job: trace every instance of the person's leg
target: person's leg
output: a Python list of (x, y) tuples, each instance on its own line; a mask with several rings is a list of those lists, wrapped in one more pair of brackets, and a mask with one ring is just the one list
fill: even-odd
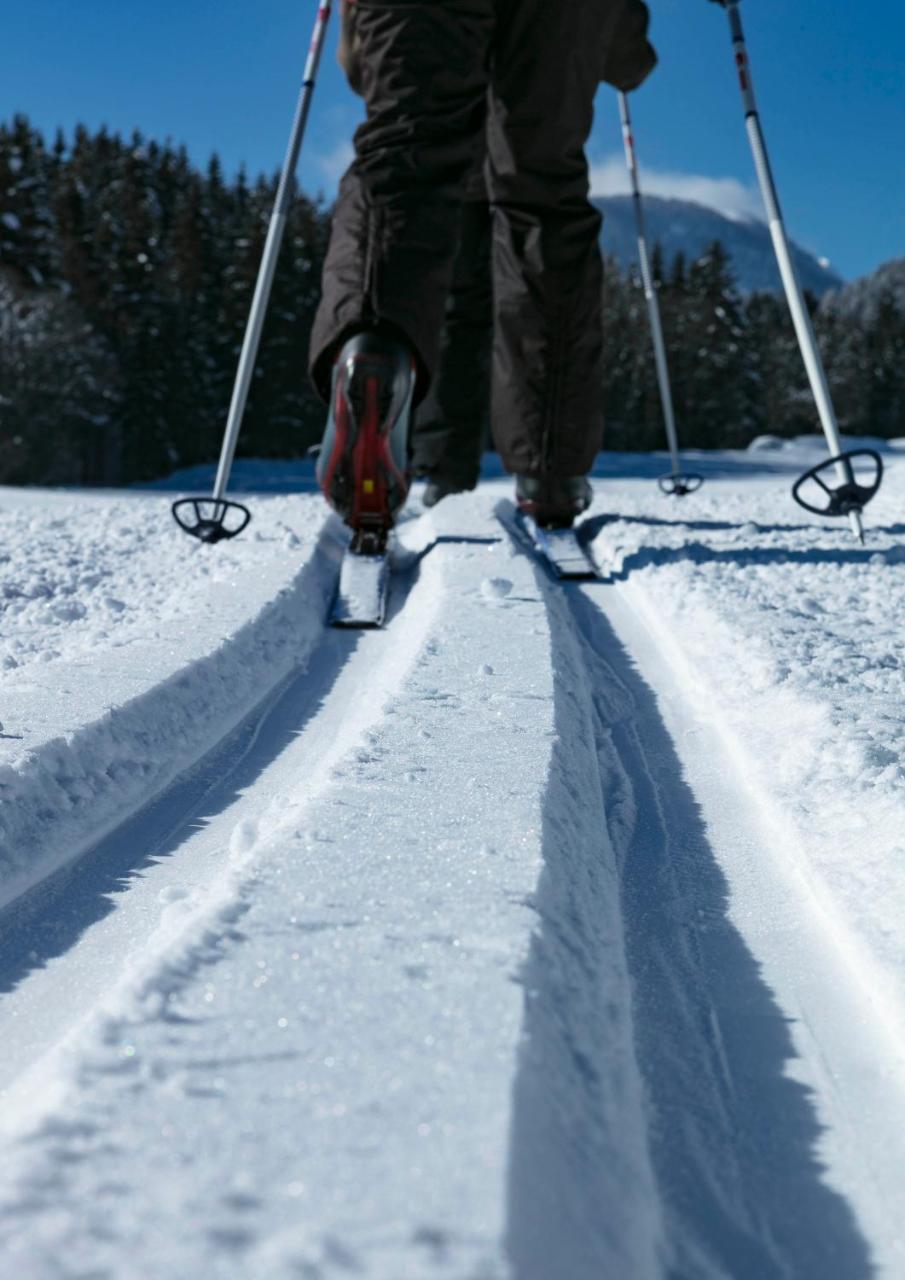
[(460, 210), (465, 183), (481, 143), (485, 116), (488, 53), (494, 29), (494, 0), (356, 0), (356, 33), (367, 119), (355, 135), (355, 159), (341, 182), (323, 278), (323, 296), (313, 327), (310, 369), (319, 392), (328, 401), (333, 361), (345, 337), (363, 329), (387, 328), (410, 345), (418, 363), (420, 398), (436, 365), (437, 347), (458, 242)]
[(439, 497), (449, 492), (472, 489), (477, 485), (489, 412), (490, 390), (490, 361), (493, 327), (493, 309), (490, 260), (491, 216), (482, 178), (470, 192), (462, 208), (460, 242), (441, 335), (436, 376), (416, 416), (413, 437), (413, 471), (430, 480), (429, 494)]
[(407, 495), (409, 476), (409, 430), (412, 407), (430, 383), (458, 237), (463, 188), (480, 146), (486, 110), (487, 63), (494, 25), (493, 0), (357, 0), (355, 33), (367, 119), (355, 136), (356, 158), (341, 184), (323, 276), (323, 295), (312, 330), (311, 374), (330, 411), (318, 462), (318, 480), (325, 497), (354, 530), (356, 550), (381, 545)]
[[(613, 0), (499, 0), (488, 128), (488, 185), (495, 213), (493, 246), (495, 310), (492, 419), (495, 438), (507, 469), (538, 484), (584, 478), (602, 441), (602, 353), (600, 215), (588, 199), (588, 172), (584, 149), (593, 119), (593, 102), (601, 70), (601, 29)], [(578, 511), (586, 504), (585, 488), (575, 484), (573, 497)]]

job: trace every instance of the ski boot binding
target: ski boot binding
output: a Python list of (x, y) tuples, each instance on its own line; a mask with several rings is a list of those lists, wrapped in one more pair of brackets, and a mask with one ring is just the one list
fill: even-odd
[(587, 509), (592, 500), (592, 488), (586, 476), (568, 477), (532, 477), (520, 475), (516, 479), (516, 500), (519, 510), (525, 515), (531, 517), (539, 528), (570, 528), (577, 516)]
[(396, 515), (406, 500), (409, 486), (408, 461), (409, 429), (416, 371), (411, 353), (400, 341), (374, 331), (358, 333), (343, 345), (334, 369), (330, 413), (317, 464), (317, 481), (328, 502), (353, 530), (352, 552), (367, 555), (382, 555)]

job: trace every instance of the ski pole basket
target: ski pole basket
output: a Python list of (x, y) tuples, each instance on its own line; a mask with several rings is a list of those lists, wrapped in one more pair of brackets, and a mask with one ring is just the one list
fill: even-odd
[(657, 483), (662, 493), (671, 496), (684, 496), (696, 492), (704, 482), (703, 476), (693, 473), (674, 472), (667, 475), (659, 477)]
[[(873, 449), (860, 449), (846, 452), (826, 460), (808, 470), (794, 484), (792, 494), (795, 501), (806, 510), (822, 517), (841, 517), (860, 512), (879, 490), (883, 474), (882, 456)], [(861, 461), (860, 473), (856, 473), (856, 464)]]
[(171, 510), (176, 523), (187, 533), (208, 544), (216, 544), (222, 540), (235, 537), (245, 529), (251, 518), (251, 513), (243, 504), (224, 499), (189, 497), (173, 502)]

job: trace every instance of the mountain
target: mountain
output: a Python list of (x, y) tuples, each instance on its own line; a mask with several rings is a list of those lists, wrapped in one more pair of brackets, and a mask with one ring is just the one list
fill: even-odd
[[(767, 224), (754, 219), (731, 219), (715, 210), (689, 201), (647, 195), (644, 201), (646, 228), (651, 247), (659, 241), (668, 264), (679, 251), (690, 260), (700, 256), (713, 240), (721, 241), (732, 259), (741, 292), (780, 291), (781, 283)], [(594, 202), (604, 215), (602, 245), (605, 253), (615, 256), (624, 268), (637, 263), (636, 225), (632, 197), (621, 195), (595, 198)], [(803, 286), (818, 296), (843, 286), (842, 279), (800, 246), (793, 245), (793, 255)]]
[(868, 325), (874, 320), (881, 301), (884, 297), (890, 298), (905, 315), (905, 258), (899, 258), (885, 263), (868, 275), (827, 293), (821, 303), (821, 311), (835, 312)]

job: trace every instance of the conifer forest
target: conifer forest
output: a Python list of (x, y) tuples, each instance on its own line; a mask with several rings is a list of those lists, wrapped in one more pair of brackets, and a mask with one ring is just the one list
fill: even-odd
[[(226, 176), (215, 156), (202, 173), (175, 145), (85, 130), (49, 141), (20, 116), (0, 126), (0, 483), (120, 484), (151, 479), (217, 456), (240, 345), (276, 188), (276, 176)], [(741, 294), (725, 251), (717, 241), (698, 261), (654, 259), (681, 439), (687, 447), (743, 447), (761, 433), (795, 435), (819, 429), (785, 301), (772, 293)], [(321, 436), (323, 411), (308, 383), (305, 360), (329, 229), (329, 208), (298, 193), (288, 226), (239, 450), (248, 457), (298, 457)], [(905, 420), (905, 292), (880, 278), (867, 306), (845, 307), (831, 294), (811, 307), (843, 431), (850, 435), (896, 436)], [(608, 449), (662, 449), (663, 428), (641, 281), (608, 259), (605, 284), (606, 372), (600, 391), (605, 407)]]

